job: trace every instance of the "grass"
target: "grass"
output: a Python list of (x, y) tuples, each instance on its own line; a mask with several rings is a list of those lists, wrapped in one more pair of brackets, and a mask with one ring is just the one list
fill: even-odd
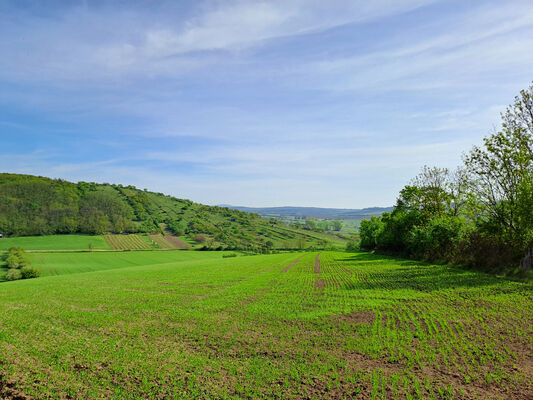
[[(140, 252), (132, 253), (105, 253), (106, 263), (123, 268), (45, 277), (0, 284), (0, 386), (14, 397), (22, 392), (36, 398), (210, 398), (397, 398), (401, 399), (504, 398), (526, 399), (532, 396), (533, 309), (532, 286), (475, 272), (362, 253), (322, 252), (317, 260), (316, 253), (291, 253), (223, 259), (221, 253), (197, 252)], [(61, 256), (87, 256), (82, 254), (33, 254), (35, 265), (60, 267), (78, 262)], [(127, 266), (131, 256), (146, 257), (138, 266)], [(166, 262), (167, 256), (192, 257)], [(77, 263), (94, 266), (96, 258)]]
[(82, 253), (33, 253), (29, 254), (32, 264), (41, 271), (42, 276), (47, 276), (80, 273), (137, 266), (152, 266), (160, 264), (173, 264), (198, 260), (213, 260), (222, 259), (222, 255), (229, 252), (196, 252), (174, 251), (169, 252), (153, 251), (144, 251), (142, 252), (104, 252)]
[(103, 236), (98, 236), (75, 234), (77, 235), (55, 235), (41, 236), (19, 237), (13, 237), (0, 239), (0, 251), (7, 250), (11, 247), (21, 247), (27, 250), (76, 250), (89, 249), (89, 245), (92, 244), (93, 249), (112, 249), (105, 240)]

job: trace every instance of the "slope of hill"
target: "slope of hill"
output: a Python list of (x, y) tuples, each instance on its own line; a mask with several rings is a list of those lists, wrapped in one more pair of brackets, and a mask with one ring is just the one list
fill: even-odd
[(0, 233), (10, 236), (45, 235), (75, 233), (100, 234), (107, 233), (137, 232), (156, 233), (171, 231), (174, 235), (183, 236), (203, 242), (209, 248), (255, 249), (324, 247), (340, 240), (337, 236), (315, 235), (300, 229), (288, 228), (283, 222), (274, 219), (268, 220), (252, 214), (227, 208), (201, 205), (191, 201), (122, 185), (81, 182), (73, 183), (58, 179), (27, 175), (0, 173)]
[(306, 218), (306, 217), (322, 219), (355, 219), (360, 220), (368, 218), (373, 215), (381, 215), (382, 213), (392, 211), (393, 207), (377, 207), (358, 209), (345, 209), (329, 208), (307, 207), (274, 207), (258, 208), (228, 205), (224, 205), (224, 207), (250, 213), (256, 213), (264, 217), (283, 218), (291, 217), (298, 218)]

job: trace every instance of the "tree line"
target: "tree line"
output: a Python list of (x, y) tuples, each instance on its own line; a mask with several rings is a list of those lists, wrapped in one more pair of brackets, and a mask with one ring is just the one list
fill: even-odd
[(424, 166), (420, 174), (400, 191), (394, 210), (381, 216), (362, 221), (360, 229), (361, 249), (376, 250), (431, 261), (453, 262), (469, 265), (491, 271), (499, 271), (521, 264), (523, 269), (531, 269), (533, 260), (533, 85), (519, 94), (502, 115), (501, 128), (483, 139), (482, 146), (475, 146), (463, 156), (463, 163), (454, 172), (444, 168)]

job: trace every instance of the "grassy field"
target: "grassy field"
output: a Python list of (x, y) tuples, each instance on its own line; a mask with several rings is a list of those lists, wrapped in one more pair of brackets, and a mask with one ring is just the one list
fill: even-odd
[(93, 249), (111, 249), (104, 238), (104, 236), (96, 236), (76, 234), (77, 235), (55, 235), (41, 236), (19, 237), (6, 238), (0, 239), (0, 251), (9, 249), (11, 247), (21, 247), (27, 250), (76, 250), (89, 249), (89, 245), (91, 244)]
[(152, 251), (143, 251), (141, 252), (103, 252), (81, 253), (33, 253), (29, 254), (32, 264), (38, 268), (43, 276), (59, 275), (121, 268), (137, 266), (153, 266), (159, 264), (173, 264), (183, 262), (189, 262), (199, 260), (221, 260), (224, 252), (202, 252), (174, 251), (170, 252)]
[[(24, 394), (37, 398), (184, 398), (293, 398), (530, 399), (533, 395), (533, 311), (532, 286), (474, 272), (361, 253), (292, 253), (222, 259), (221, 253), (197, 252), (141, 252), (133, 253), (105, 253), (106, 263), (124, 268), (86, 273), (75, 273), (0, 284), (0, 397)], [(34, 254), (34, 263), (44, 269), (46, 264), (57, 269), (77, 262), (63, 254)], [(130, 254), (150, 264), (126, 267)], [(166, 262), (165, 256), (174, 255), (192, 258)], [(90, 265), (94, 265), (89, 258), (78, 265)]]

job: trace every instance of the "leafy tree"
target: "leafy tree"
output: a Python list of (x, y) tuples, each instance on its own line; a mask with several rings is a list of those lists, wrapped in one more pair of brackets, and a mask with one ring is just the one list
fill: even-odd
[(361, 221), (360, 230), (360, 235), (361, 241), (360, 245), (361, 249), (368, 250), (375, 250), (379, 242), (379, 238), (382, 233), (384, 229), (384, 224), (380, 217), (372, 216), (370, 220), (365, 220)]
[(533, 213), (533, 201), (530, 196), (533, 191), (533, 85), (527, 90), (522, 90), (520, 94), (502, 115), (502, 129), (485, 138), (482, 147), (475, 146), (464, 158), (464, 162), (471, 179), (470, 184), (471, 189), (477, 200), (474, 212), (478, 217), (481, 226), (487, 233), (499, 236), (510, 246), (517, 247), (523, 251), (529, 246), (533, 246), (533, 226), (530, 221)]
[(315, 219), (311, 218), (306, 218), (305, 223), (305, 227), (308, 229), (312, 230), (316, 229), (317, 225), (317, 221)]
[(340, 231), (342, 229), (343, 225), (343, 221), (339, 220), (333, 220), (332, 223), (332, 229), (335, 231)]

